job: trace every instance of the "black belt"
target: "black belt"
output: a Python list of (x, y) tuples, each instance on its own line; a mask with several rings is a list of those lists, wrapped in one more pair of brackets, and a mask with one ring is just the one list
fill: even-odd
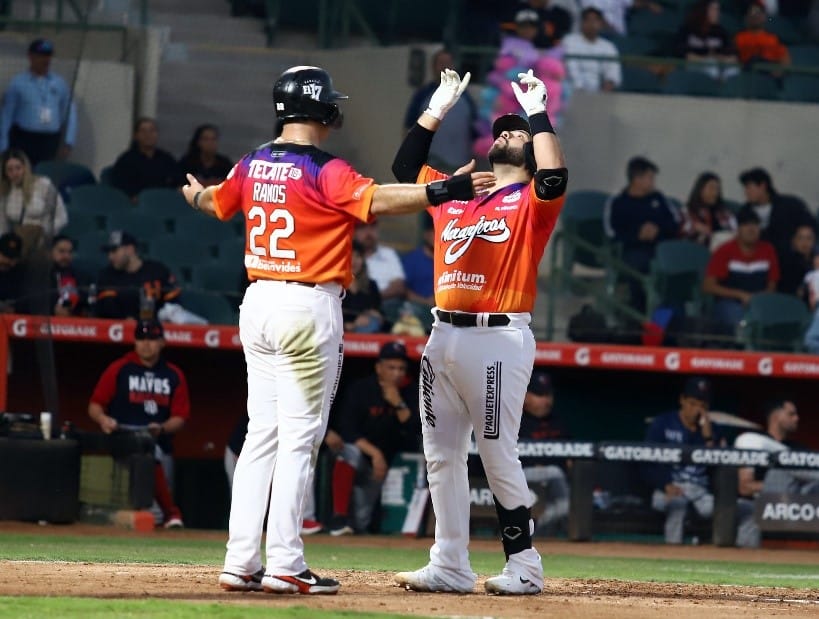
[(298, 281), (294, 280), (280, 280), (285, 283), (298, 285), (311, 288), (314, 288), (318, 285), (315, 283)]
[(485, 326), (492, 327), (509, 325), (511, 320), (507, 314), (488, 314), (485, 324), (481, 324), (479, 317), (482, 315), (474, 313), (452, 312), (441, 310), (436, 310), (438, 319), (457, 327), (472, 327)]

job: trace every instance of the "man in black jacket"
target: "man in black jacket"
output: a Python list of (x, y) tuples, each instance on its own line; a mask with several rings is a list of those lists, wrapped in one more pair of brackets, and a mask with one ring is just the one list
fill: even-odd
[(770, 174), (764, 168), (756, 167), (745, 171), (738, 178), (743, 187), (748, 206), (752, 207), (760, 217), (762, 228), (762, 239), (771, 242), (774, 246), (781, 261), (788, 251), (791, 241), (797, 228), (803, 225), (808, 225), (816, 231), (816, 220), (799, 197), (781, 194), (774, 188)]

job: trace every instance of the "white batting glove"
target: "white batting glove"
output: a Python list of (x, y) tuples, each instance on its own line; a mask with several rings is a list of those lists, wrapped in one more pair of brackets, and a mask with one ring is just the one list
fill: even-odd
[(527, 73), (519, 73), (518, 77), (521, 84), (527, 86), (525, 93), (515, 81), (511, 82), (511, 86), (517, 99), (525, 113), (530, 117), (535, 114), (545, 112), (548, 96), (545, 84), (538, 78), (533, 75), (533, 70), (530, 69)]
[(446, 69), (441, 72), (441, 79), (440, 84), (431, 97), (428, 107), (425, 112), (439, 120), (443, 119), (448, 110), (452, 108), (458, 100), (468, 85), (471, 77), (468, 71), (461, 80), (456, 70)]

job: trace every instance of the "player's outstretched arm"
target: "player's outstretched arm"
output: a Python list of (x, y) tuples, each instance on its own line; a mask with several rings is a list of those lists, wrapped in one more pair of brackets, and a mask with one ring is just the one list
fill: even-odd
[(459, 99), (469, 82), (471, 76), (467, 72), (462, 80), (455, 71), (448, 69), (441, 73), (441, 83), (431, 97), (428, 108), (420, 117), (415, 125), (409, 130), (397, 152), (392, 165), (392, 170), (397, 180), (402, 183), (411, 183), (415, 182), (422, 167), (426, 163), (434, 134), (447, 112)]
[(426, 184), (397, 184), (379, 185), (374, 192), (370, 212), (374, 215), (395, 215), (419, 212), (431, 205), (436, 205), (453, 200), (471, 200), (474, 196), (488, 192), (495, 183), (495, 175), (491, 172), (473, 172), (469, 174), (463, 174)]
[(518, 74), (520, 85), (512, 81), (511, 86), (519, 103), (528, 116), (533, 137), (532, 142), (537, 170), (535, 177), (536, 192), (541, 199), (553, 199), (564, 194), (568, 177), (563, 151), (546, 112), (548, 94), (544, 83), (530, 71)]

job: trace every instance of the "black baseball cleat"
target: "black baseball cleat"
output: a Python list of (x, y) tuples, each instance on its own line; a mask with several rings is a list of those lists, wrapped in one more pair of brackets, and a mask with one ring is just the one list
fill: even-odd
[(262, 580), (262, 588), (267, 593), (288, 593), (311, 594), (336, 594), (340, 587), (340, 583), (334, 579), (319, 577), (308, 569), (297, 575), (288, 575), (282, 576), (265, 574)]

